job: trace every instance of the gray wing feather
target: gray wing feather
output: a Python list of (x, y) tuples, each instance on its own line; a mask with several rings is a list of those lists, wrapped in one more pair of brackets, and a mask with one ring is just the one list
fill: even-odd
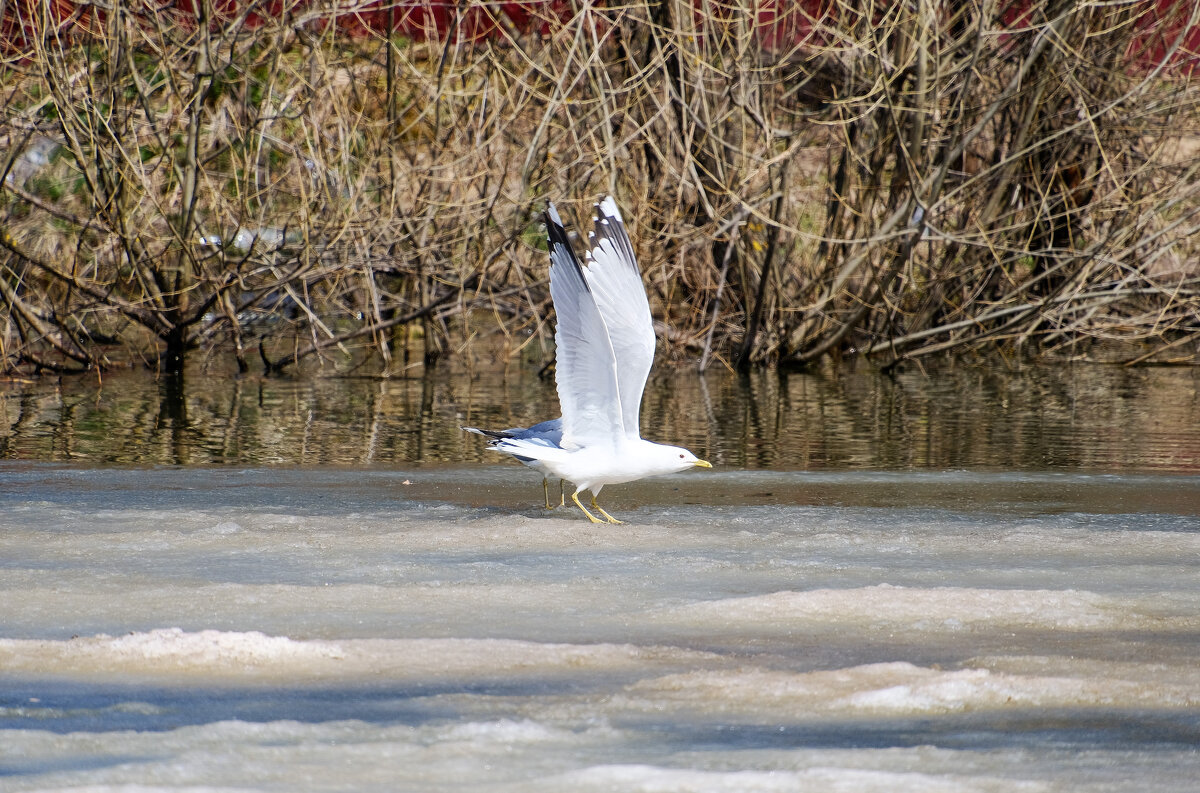
[(550, 203), (546, 213), (547, 232), (550, 250), (550, 288), (556, 315), (556, 381), (562, 413), (562, 447), (568, 449), (587, 444), (610, 444), (625, 432), (617, 375), (617, 360), (607, 327), (591, 291), (583, 269), (573, 251), (556, 209)]
[(652, 316), (634, 251), (619, 209), (610, 195), (597, 205), (593, 231), (589, 233), (586, 278), (596, 305), (607, 328), (617, 367), (618, 387), (624, 431), (631, 439), (640, 437), (639, 414), (644, 387), (653, 363), (655, 344)]

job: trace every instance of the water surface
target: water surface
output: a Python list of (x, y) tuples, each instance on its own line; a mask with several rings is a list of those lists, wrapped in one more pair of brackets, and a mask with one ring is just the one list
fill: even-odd
[[(891, 378), (866, 370), (821, 374), (756, 373), (742, 378), (725, 372), (658, 371), (652, 376), (643, 405), (643, 432), (648, 438), (679, 443), (728, 468), (777, 470), (949, 468), (1200, 471), (1200, 369), (1076, 366), (1009, 371), (969, 368), (905, 372)], [(0, 389), (0, 459), (136, 465), (335, 465), (402, 466), (498, 462), (478, 437), (458, 431), (461, 424), (489, 427), (524, 426), (559, 415), (553, 381), (516, 367), (475, 371), (447, 368), (428, 377), (262, 378), (196, 369), (177, 382), (135, 371), (61, 380), (11, 381)]]
[(646, 400), (646, 434), (686, 443), (718, 467), (605, 490), (604, 504), (628, 524), (593, 526), (571, 511), (542, 509), (540, 478), (522, 467), (493, 459), (457, 424), (523, 424), (556, 413), (551, 385), (533, 378), (450, 372), (428, 380), (264, 380), (190, 376), (182, 393), (146, 377), (10, 384), (0, 408), (0, 790), (841, 791), (1192, 791), (1200, 772), (1200, 415), (1192, 371), (1091, 368), (1014, 375), (965, 371), (923, 376), (661, 377)]

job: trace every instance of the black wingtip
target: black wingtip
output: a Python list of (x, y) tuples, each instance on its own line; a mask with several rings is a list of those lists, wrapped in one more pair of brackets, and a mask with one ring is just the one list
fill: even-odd
[(552, 262), (555, 261), (557, 251), (562, 250), (559, 259), (564, 265), (568, 260), (571, 265), (571, 269), (580, 280), (586, 290), (590, 292), (591, 288), (587, 281), (582, 265), (575, 253), (563, 224), (553, 202), (549, 202), (544, 215), (547, 229), (547, 236)]
[(612, 196), (608, 194), (600, 202), (594, 205), (596, 213), (593, 217), (593, 229), (588, 233), (589, 245), (587, 256), (589, 263), (592, 257), (592, 251), (600, 245), (602, 241), (608, 241), (634, 272), (640, 274), (635, 253), (618, 206)]
[(544, 215), (546, 225), (548, 242), (552, 245), (559, 244), (564, 245), (569, 252), (571, 249), (569, 239), (558, 212), (553, 202), (549, 202)]

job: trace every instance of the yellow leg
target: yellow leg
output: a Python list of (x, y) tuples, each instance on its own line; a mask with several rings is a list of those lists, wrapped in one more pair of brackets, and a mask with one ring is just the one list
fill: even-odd
[[(578, 499), (578, 490), (572, 496), (574, 502), (589, 519), (593, 523), (603, 523), (589, 512)], [(595, 500), (593, 496), (593, 505)]]
[(552, 509), (555, 507), (549, 502), (548, 489), (548, 481), (544, 476), (543, 480), (543, 484), (545, 500), (545, 509)]
[(565, 485), (564, 480), (560, 479), (560, 506), (565, 506)]
[(601, 513), (607, 520), (610, 524), (621, 524), (624, 522), (615, 518), (608, 513), (601, 507), (597, 503), (595, 494), (593, 495), (591, 501), (592, 507)]

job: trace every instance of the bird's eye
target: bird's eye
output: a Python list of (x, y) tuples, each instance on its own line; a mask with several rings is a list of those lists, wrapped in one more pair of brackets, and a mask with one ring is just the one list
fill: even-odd
[(680, 459), (684, 459), (685, 454), (680, 454), (679, 457)]

